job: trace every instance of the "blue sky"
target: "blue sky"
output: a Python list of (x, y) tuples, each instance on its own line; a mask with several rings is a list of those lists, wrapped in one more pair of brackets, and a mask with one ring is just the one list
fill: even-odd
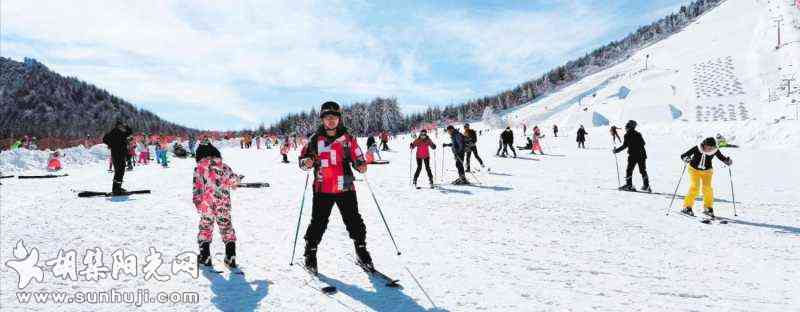
[(536, 77), (546, 71), (674, 11), (690, 1), (668, 0), (632, 1), (317, 1), (79, 1), (3, 0), (0, 12), (0, 55), (21, 61), (23, 57), (34, 57), (57, 72), (93, 83), (169, 120), (201, 129), (240, 129), (273, 122), (283, 114), (308, 109), (330, 99), (343, 103), (366, 101), (377, 96), (397, 97), (405, 112), (417, 111), (432, 105), (456, 104), (472, 98), (490, 95)]

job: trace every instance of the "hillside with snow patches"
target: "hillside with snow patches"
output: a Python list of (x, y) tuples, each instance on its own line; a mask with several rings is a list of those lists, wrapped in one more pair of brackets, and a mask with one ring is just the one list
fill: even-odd
[[(517, 149), (518, 158), (496, 158), (499, 130), (482, 121), (471, 126), (481, 131), (477, 147), (486, 167), (467, 175), (473, 186), (451, 185), (456, 176), (452, 153), (439, 147), (433, 157), (436, 189), (415, 189), (410, 186), (410, 136), (401, 134), (389, 142), (393, 150), (381, 154), (390, 164), (370, 166), (366, 175), (357, 174), (358, 205), (367, 227), (367, 243), (377, 268), (398, 279), (403, 288), (389, 288), (353, 264), (353, 245), (335, 209), (319, 249), (319, 268), (325, 282), (338, 288), (336, 295), (322, 294), (299, 265), (289, 266), (301, 203), (299, 255), (303, 249), (302, 236), (311, 215), (311, 193), (302, 196), (306, 175), (295, 163), (281, 164), (278, 149), (240, 149), (237, 140), (217, 142), (225, 161), (248, 182), (270, 182), (270, 188), (233, 190), (231, 219), (237, 234), (237, 258), (245, 274), (172, 274), (169, 263), (186, 252), (195, 252), (198, 216), (192, 202), (193, 159), (172, 158), (169, 168), (144, 164), (125, 174), (127, 190), (152, 189), (152, 194), (115, 198), (77, 198), (79, 190), (110, 191), (111, 181), (104, 145), (64, 149), (65, 177), (39, 180), (2, 179), (0, 187), (0, 305), (3, 311), (587, 311), (800, 311), (800, 188), (796, 182), (800, 174), (800, 121), (796, 119), (792, 101), (800, 101), (800, 81), (787, 90), (783, 81), (800, 73), (800, 10), (784, 0), (727, 0), (681, 32), (644, 49), (631, 58), (529, 104), (495, 116), (516, 131), (516, 145), (523, 145), (522, 125), (543, 127), (544, 156)], [(714, 207), (717, 215), (730, 219), (729, 224), (705, 224), (677, 213), (689, 186), (679, 155), (704, 138), (720, 133), (742, 147), (721, 149), (734, 160), (730, 168), (714, 160)], [(626, 155), (614, 157), (607, 125), (622, 126), (629, 119), (637, 120), (647, 144), (647, 166), (654, 194), (618, 192), (618, 167), (624, 170)], [(87, 304), (22, 301), (20, 294), (63, 292), (67, 297), (111, 291), (196, 294), (200, 300), (192, 303), (104, 303)], [(102, 250), (104, 264), (111, 267), (118, 249), (136, 257), (138, 274), (87, 280), (88, 251)], [(48, 152), (19, 150), (0, 154), (2, 174), (43, 174)], [(7, 262), (31, 260), (34, 249), (44, 278), (19, 289), (17, 272)], [(76, 279), (57, 278), (51, 260), (68, 251), (75, 251)], [(149, 276), (152, 250), (160, 253), (162, 281)], [(588, 128), (587, 149), (576, 149), (575, 131), (581, 123)], [(782, 46), (776, 50), (775, 16), (783, 16)], [(215, 263), (220, 267), (223, 250), (218, 234), (214, 234)], [(450, 141), (440, 129), (430, 135), (439, 146)], [(384, 217), (403, 255), (398, 255), (383, 222)], [(554, 123), (562, 129), (557, 138), (549, 131)], [(634, 185), (642, 186), (638, 172), (634, 173)], [(289, 160), (297, 159), (298, 150), (291, 150)], [(419, 184), (427, 185), (424, 169)], [(473, 170), (481, 167), (472, 159)]]
[[(727, 1), (675, 35), (641, 50), (630, 58), (608, 69), (590, 76), (557, 92), (507, 114), (509, 123), (515, 125), (542, 125), (548, 128), (554, 124), (571, 129), (580, 124), (590, 127), (613, 125), (622, 126), (628, 119), (634, 119), (647, 129), (662, 134), (675, 134), (695, 140), (700, 136), (710, 136), (721, 133), (747, 146), (800, 146), (794, 104), (800, 101), (800, 12), (787, 1)], [(782, 41), (780, 49), (776, 49), (777, 29), (774, 18), (783, 16)], [(785, 79), (795, 79), (789, 91)]]

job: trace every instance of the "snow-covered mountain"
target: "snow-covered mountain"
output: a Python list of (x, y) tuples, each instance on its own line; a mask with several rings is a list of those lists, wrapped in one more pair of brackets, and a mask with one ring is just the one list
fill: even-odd
[[(548, 128), (555, 124), (567, 129), (574, 129), (580, 124), (590, 127), (613, 125), (622, 126), (628, 119), (634, 119), (646, 127), (653, 126), (669, 132), (685, 131), (690, 137), (720, 133), (739, 138), (741, 144), (757, 144), (761, 141), (793, 146), (800, 146), (800, 136), (792, 134), (796, 129), (795, 103), (800, 101), (800, 10), (787, 1), (765, 0), (729, 0), (710, 11), (680, 32), (641, 50), (625, 61), (588, 77), (530, 104), (511, 111), (506, 118), (513, 125), (539, 125)], [(781, 46), (776, 48), (778, 33), (775, 18), (783, 17)], [(787, 90), (786, 79), (793, 79), (791, 90)], [(784, 123), (785, 119), (794, 119), (794, 122)]]

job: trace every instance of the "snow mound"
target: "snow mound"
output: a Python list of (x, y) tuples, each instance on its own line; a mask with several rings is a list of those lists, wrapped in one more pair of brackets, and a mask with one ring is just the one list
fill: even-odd
[[(30, 150), (22, 148), (14, 150), (4, 151), (0, 155), (0, 169), (4, 174), (21, 172), (40, 171), (46, 171), (47, 163), (52, 152), (51, 150)], [(61, 162), (63, 167), (67, 168), (89, 164), (108, 160), (110, 155), (109, 151), (105, 145), (100, 144), (87, 148), (82, 145), (75, 147), (59, 150), (61, 154)]]

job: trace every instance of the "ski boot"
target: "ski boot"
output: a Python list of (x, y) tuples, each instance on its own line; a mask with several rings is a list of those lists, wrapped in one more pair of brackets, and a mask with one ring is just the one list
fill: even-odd
[(366, 248), (366, 244), (357, 242), (355, 245), (355, 250), (357, 258), (357, 264), (366, 271), (371, 272), (375, 271), (371, 256), (370, 255)]
[(709, 217), (713, 219), (715, 217), (714, 213), (713, 208), (709, 207), (705, 207), (703, 213), (704, 214)]
[(128, 191), (123, 188), (122, 187), (122, 181), (113, 181), (112, 191), (112, 195), (117, 196), (121, 195), (125, 195), (127, 192)]
[(224, 262), (227, 267), (233, 269), (238, 267), (237, 263), (236, 262), (236, 249), (235, 242), (227, 242), (225, 245), (225, 255)]
[(199, 244), (199, 248), (200, 250), (198, 255), (197, 256), (197, 260), (198, 268), (202, 266), (210, 267), (212, 265), (210, 253), (210, 242), (200, 242)]
[(435, 187), (433, 180), (430, 180), (429, 183), (431, 189), (434, 189)]
[(318, 274), (317, 259), (316, 255), (317, 251), (316, 246), (312, 247), (307, 245), (305, 249), (304, 255), (305, 259), (304, 262), (304, 266), (306, 270), (313, 274)]
[(686, 215), (694, 217), (693, 209), (690, 207), (684, 207), (680, 212)]
[(631, 184), (627, 184), (618, 188), (618, 190), (623, 191), (628, 191), (635, 192), (636, 190)]
[(644, 185), (646, 186), (643, 186), (640, 190), (643, 192), (652, 193), (652, 190), (649, 185)]

